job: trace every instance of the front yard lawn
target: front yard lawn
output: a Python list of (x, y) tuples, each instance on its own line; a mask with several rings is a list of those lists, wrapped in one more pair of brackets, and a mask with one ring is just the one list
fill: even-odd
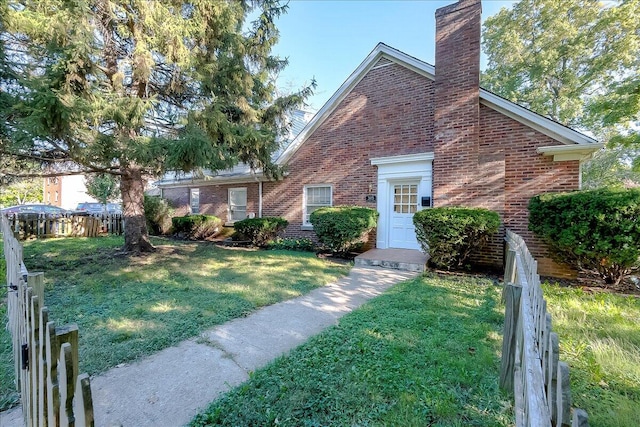
[[(234, 318), (244, 316), (257, 308), (301, 295), (326, 284), (348, 273), (349, 267), (318, 259), (313, 253), (281, 251), (252, 251), (225, 249), (211, 243), (153, 240), (159, 251), (140, 257), (127, 258), (117, 254), (124, 241), (119, 236), (88, 239), (74, 238), (29, 241), (24, 244), (24, 261), (30, 272), (45, 271), (45, 301), (51, 317), (59, 325), (76, 322), (80, 332), (80, 371), (95, 374), (155, 352), (197, 335), (204, 330)], [(15, 398), (11, 391), (13, 365), (5, 342), (9, 336), (3, 327), (0, 333), (0, 379), (0, 402)], [(0, 314), (4, 320), (6, 308), (3, 301), (0, 305)], [(6, 291), (2, 291), (0, 302), (6, 298)]]
[(567, 288), (546, 284), (544, 289), (549, 311), (552, 315), (554, 330), (558, 333), (560, 340), (560, 359), (569, 364), (573, 406), (585, 409), (589, 416), (590, 426), (611, 427), (637, 427), (640, 423), (640, 299), (636, 296), (623, 296), (602, 292), (592, 293), (586, 292), (579, 288)]
[(498, 390), (499, 360), (503, 315), (499, 304), (501, 289), (488, 279), (428, 274), (422, 277), (402, 283), (342, 319), (338, 326), (331, 328), (252, 375), (249, 381), (223, 396), (192, 421), (192, 426), (224, 425), (233, 426), (356, 426), (508, 426), (514, 423), (511, 398)]

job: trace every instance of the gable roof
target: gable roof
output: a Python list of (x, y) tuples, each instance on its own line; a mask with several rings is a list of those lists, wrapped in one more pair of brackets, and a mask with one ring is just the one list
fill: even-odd
[[(365, 76), (370, 70), (387, 66), (395, 63), (405, 67), (431, 80), (435, 80), (435, 68), (436, 67), (380, 42), (325, 104), (277, 159), (276, 163), (282, 165), (286, 164), (305, 141), (329, 116)], [(576, 145), (583, 150), (587, 144), (594, 151), (603, 147), (596, 140), (577, 131), (510, 101), (485, 89), (480, 88), (480, 103), (532, 128), (568, 146), (566, 151), (570, 151), (570, 147)], [(542, 150), (543, 155), (548, 152)]]

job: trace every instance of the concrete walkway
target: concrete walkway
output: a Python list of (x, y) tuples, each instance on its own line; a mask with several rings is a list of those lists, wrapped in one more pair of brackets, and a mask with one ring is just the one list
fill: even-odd
[[(355, 266), (349, 275), (332, 284), (315, 290), (304, 296), (264, 308), (245, 318), (236, 319), (202, 334), (198, 339), (188, 340), (176, 346), (164, 350), (136, 363), (113, 369), (91, 379), (96, 426), (153, 427), (175, 427), (184, 425), (220, 395), (247, 380), (250, 372), (264, 366), (277, 357), (305, 342), (308, 338), (337, 323), (339, 318), (401, 281), (414, 277), (419, 273), (371, 267)], [(22, 425), (20, 408), (0, 414), (0, 427), (17, 427)]]

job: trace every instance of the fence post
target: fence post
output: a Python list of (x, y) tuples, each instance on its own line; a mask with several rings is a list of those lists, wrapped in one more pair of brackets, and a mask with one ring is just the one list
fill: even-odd
[(570, 414), (571, 408), (571, 397), (570, 388), (569, 367), (565, 362), (558, 362), (557, 381), (557, 392), (556, 396), (557, 402), (557, 417), (558, 415), (557, 424), (559, 426), (570, 426), (571, 420)]
[(500, 377), (499, 383), (501, 388), (510, 392), (514, 392), (515, 353), (516, 347), (516, 337), (517, 325), (520, 313), (520, 303), (522, 287), (512, 283), (505, 283), (503, 294), (505, 302), (505, 314)]
[(40, 343), (41, 311), (40, 309), (41, 303), (44, 299), (44, 281), (43, 273), (29, 273), (27, 277), (27, 283), (32, 292), (30, 307), (32, 323), (31, 332), (31, 336), (29, 340), (29, 362), (30, 386), (31, 418), (34, 425), (40, 425), (39, 421), (39, 395), (40, 374), (41, 348)]
[(80, 375), (79, 374), (76, 385), (76, 390), (80, 390), (80, 394), (76, 392), (76, 397), (73, 402), (74, 406), (75, 421), (77, 426), (94, 426), (94, 420), (92, 396), (89, 376), (85, 373), (84, 373)]
[(47, 359), (46, 345), (47, 337), (47, 325), (49, 321), (48, 307), (40, 307), (39, 340), (39, 347), (40, 359), (38, 365), (39, 388), (38, 395), (38, 417), (44, 427), (47, 425), (48, 415), (48, 402), (49, 396), (47, 393), (48, 381), (49, 377)]
[(574, 409), (573, 413), (572, 426), (573, 427), (587, 427), (589, 426), (588, 421), (588, 416), (586, 411), (582, 409)]
[(552, 420), (555, 426), (558, 420), (557, 411), (557, 405), (553, 403), (556, 402), (558, 365), (559, 361), (559, 339), (557, 333), (551, 332), (549, 336), (549, 354), (546, 368), (549, 374), (548, 378), (546, 379), (547, 389), (547, 396), (551, 413)]
[(512, 249), (508, 249), (506, 256), (505, 268), (504, 277), (504, 283), (516, 283), (516, 276), (517, 272), (516, 265), (516, 252)]

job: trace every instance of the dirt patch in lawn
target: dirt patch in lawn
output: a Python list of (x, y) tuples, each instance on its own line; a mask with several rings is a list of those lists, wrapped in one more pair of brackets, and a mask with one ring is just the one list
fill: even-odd
[(624, 296), (631, 296), (640, 297), (640, 281), (636, 278), (632, 277), (624, 280), (618, 285), (606, 285), (598, 276), (594, 275), (580, 274), (578, 278), (574, 279), (560, 279), (552, 277), (541, 277), (542, 282), (556, 283), (562, 287), (580, 287), (583, 291), (591, 293), (599, 292), (612, 293)]

